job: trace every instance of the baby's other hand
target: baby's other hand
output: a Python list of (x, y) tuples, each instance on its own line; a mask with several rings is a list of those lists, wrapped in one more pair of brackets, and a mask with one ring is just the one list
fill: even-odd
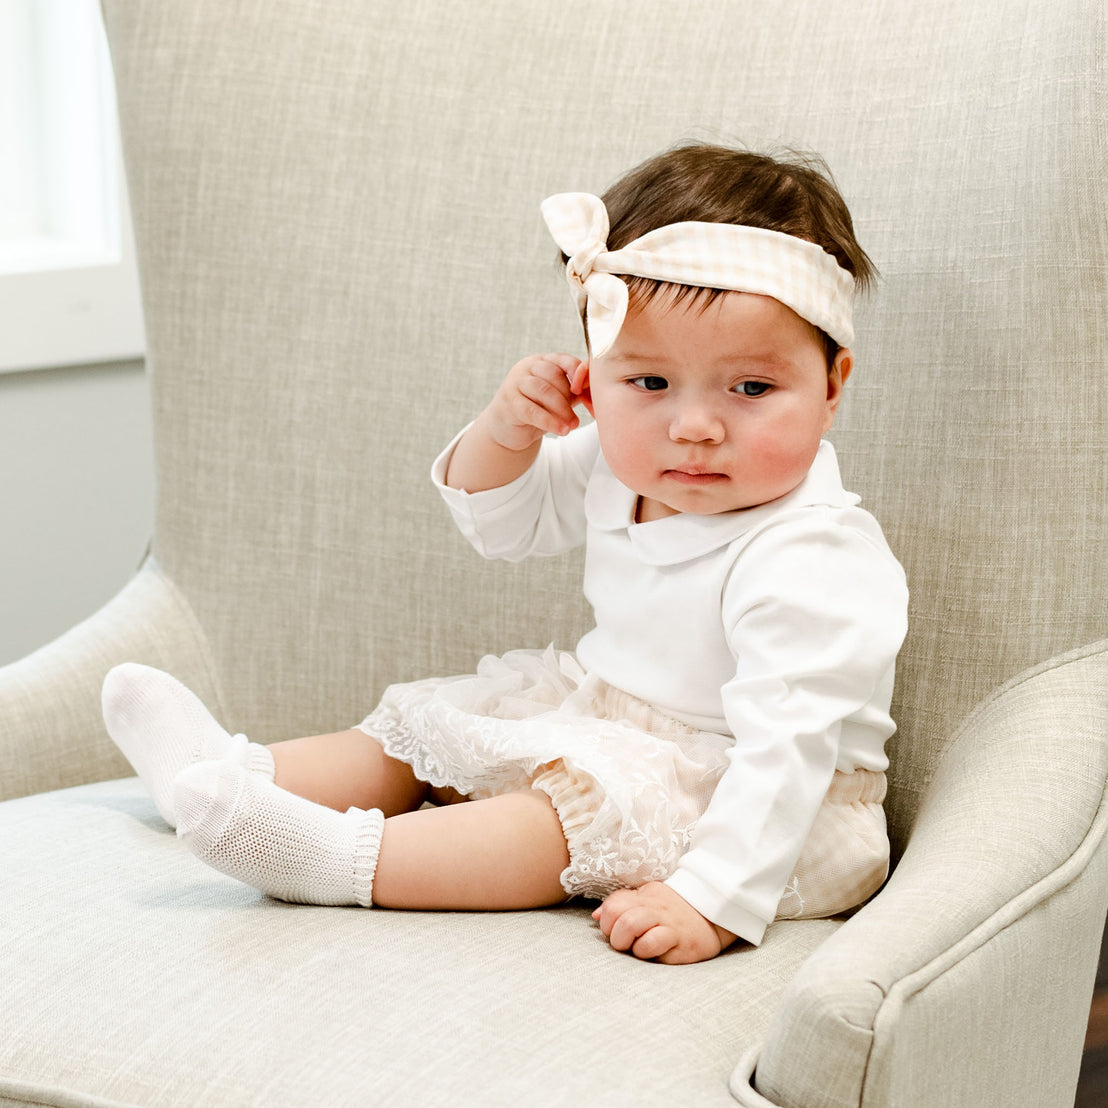
[(548, 432), (564, 436), (580, 424), (574, 408), (578, 400), (571, 383), (583, 365), (575, 356), (553, 353), (526, 357), (511, 368), (492, 400), (480, 417), (488, 434), (502, 447), (515, 451), (526, 450)]
[(592, 915), (613, 948), (620, 951), (629, 951), (636, 957), (672, 965), (693, 963), (713, 958), (736, 939), (736, 935), (710, 922), (670, 887), (660, 882), (650, 882), (635, 889), (620, 890), (610, 895)]

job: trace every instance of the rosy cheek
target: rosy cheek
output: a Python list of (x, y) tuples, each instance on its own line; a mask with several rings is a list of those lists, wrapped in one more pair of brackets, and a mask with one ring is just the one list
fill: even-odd
[(746, 450), (768, 468), (776, 469), (787, 463), (795, 451), (790, 436), (777, 430), (766, 430), (755, 436), (746, 435), (743, 445)]
[(757, 442), (749, 444), (752, 449), (753, 456), (758, 459), (758, 467), (767, 478), (790, 479), (798, 475), (802, 476), (811, 465), (818, 442), (809, 443), (806, 438), (802, 441), (791, 436), (768, 434), (760, 437)]
[(617, 459), (617, 463), (625, 472), (634, 472), (642, 468), (648, 452), (641, 440), (637, 440), (633, 437), (620, 436), (613, 445), (613, 456)]
[(607, 424), (600, 423), (600, 441), (601, 449), (609, 466), (617, 476), (631, 464), (635, 452), (633, 439), (620, 432), (618, 421), (613, 421)]

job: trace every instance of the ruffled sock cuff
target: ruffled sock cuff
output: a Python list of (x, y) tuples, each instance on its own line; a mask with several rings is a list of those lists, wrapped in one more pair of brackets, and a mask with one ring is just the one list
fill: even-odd
[(382, 838), (384, 819), (383, 813), (376, 808), (368, 811), (352, 808), (346, 814), (356, 820), (353, 853), (353, 894), (357, 905), (368, 908), (373, 906), (372, 891)]

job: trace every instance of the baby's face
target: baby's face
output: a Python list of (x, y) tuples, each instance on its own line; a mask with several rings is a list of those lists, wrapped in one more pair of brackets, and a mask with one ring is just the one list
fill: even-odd
[(590, 360), (588, 384), (604, 457), (617, 478), (641, 497), (638, 519), (645, 521), (683, 512), (713, 514), (757, 506), (780, 498), (800, 485), (814, 459), (821, 437), (831, 426), (851, 364), (849, 351), (840, 351), (829, 374), (824, 352), (809, 326), (790, 309), (770, 297), (727, 292), (705, 308), (691, 300), (675, 304), (663, 295), (630, 309), (615, 344), (605, 355)]

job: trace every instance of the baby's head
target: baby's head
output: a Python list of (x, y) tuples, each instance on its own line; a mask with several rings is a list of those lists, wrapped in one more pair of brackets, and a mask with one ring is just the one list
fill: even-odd
[(713, 146), (690, 146), (662, 154), (631, 171), (601, 198), (585, 193), (560, 194), (543, 203), (544, 217), (566, 260), (567, 276), (583, 318), (590, 354), (570, 382), (596, 417), (603, 452), (614, 474), (639, 496), (639, 522), (679, 512), (713, 514), (753, 507), (785, 496), (802, 482), (832, 421), (852, 366), (852, 303), (855, 287), (868, 285), (876, 271), (855, 239), (848, 210), (828, 174), (814, 158), (785, 160)]
[[(856, 288), (864, 290), (873, 282), (877, 271), (855, 237), (850, 213), (824, 162), (819, 157), (795, 154), (782, 158), (714, 145), (688, 145), (654, 156), (625, 175), (601, 196), (609, 217), (608, 251), (617, 251), (651, 231), (682, 222), (733, 224), (783, 233), (818, 245), (852, 276)], [(662, 294), (676, 298), (691, 297), (706, 304), (720, 295), (721, 289), (669, 283), (647, 277), (624, 275), (632, 306)], [(829, 368), (841, 344), (813, 324), (825, 349)]]

